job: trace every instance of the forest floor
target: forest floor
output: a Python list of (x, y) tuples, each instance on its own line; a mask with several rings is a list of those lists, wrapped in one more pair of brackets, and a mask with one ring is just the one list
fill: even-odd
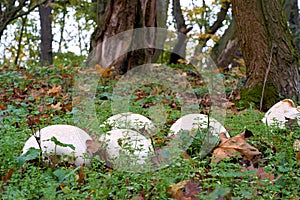
[[(26, 140), (38, 129), (54, 124), (64, 124), (77, 125), (73, 117), (76, 111), (73, 107), (76, 102), (72, 97), (74, 90), (74, 75), (79, 72), (76, 66), (65, 66), (60, 65), (47, 67), (33, 67), (23, 68), (19, 67), (3, 66), (0, 70), (0, 174), (1, 199), (135, 199), (139, 200), (148, 199), (271, 199), (300, 199), (300, 155), (293, 146), (294, 142), (300, 139), (300, 127), (287, 127), (283, 130), (275, 127), (267, 127), (261, 121), (264, 115), (254, 105), (244, 106), (237, 93), (232, 92), (245, 76), (240, 69), (232, 69), (229, 74), (222, 75), (224, 79), (226, 99), (223, 100), (228, 110), (223, 123), (232, 138), (248, 129), (254, 134), (246, 141), (249, 145), (258, 150), (261, 154), (248, 157), (241, 154), (220, 161), (216, 163), (212, 162), (213, 152), (209, 153), (206, 157), (200, 159), (197, 145), (193, 145), (183, 156), (179, 155), (175, 161), (164, 167), (156, 170), (144, 172), (129, 172), (111, 169), (98, 157), (93, 158), (90, 166), (78, 167), (67, 163), (56, 166), (50, 166), (37, 159), (26, 158), (22, 163), (21, 151)], [(176, 99), (176, 94), (163, 86), (147, 84), (133, 91), (129, 108), (131, 112), (138, 113), (151, 118), (147, 110), (158, 103), (163, 104), (167, 118), (153, 141), (157, 147), (167, 145), (168, 139), (166, 135), (170, 127), (181, 115), (181, 106)], [(112, 115), (111, 106), (112, 97), (115, 85), (121, 77), (111, 77), (99, 79), (95, 101), (96, 110), (99, 123), (103, 122)], [(199, 101), (201, 113), (208, 114), (210, 110), (210, 96), (204, 81), (190, 70), (179, 66), (173, 66), (175, 70), (189, 81)]]

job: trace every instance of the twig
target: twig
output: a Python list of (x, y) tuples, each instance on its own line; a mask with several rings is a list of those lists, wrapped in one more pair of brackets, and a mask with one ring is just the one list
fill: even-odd
[(262, 107), (264, 96), (265, 88), (267, 80), (268, 75), (269, 73), (272, 60), (273, 50), (274, 46), (272, 45), (270, 56), (270, 57), (267, 70), (266, 69), (266, 74), (265, 74), (263, 86), (262, 91), (260, 102), (260, 111), (262, 111)]

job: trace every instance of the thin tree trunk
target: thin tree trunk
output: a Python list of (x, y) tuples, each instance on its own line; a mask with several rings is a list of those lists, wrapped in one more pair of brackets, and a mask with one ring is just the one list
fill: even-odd
[(18, 47), (17, 54), (15, 58), (14, 64), (17, 65), (19, 61), (19, 58), (21, 53), (22, 45), (22, 41), (25, 28), (27, 19), (27, 15), (23, 17), (22, 18), (22, 22), (21, 27), (20, 34), (18, 42)]
[(48, 1), (48, 3), (40, 5), (39, 7), (39, 11), (41, 28), (41, 45), (40, 43), (41, 51), (41, 61), (42, 65), (50, 65), (53, 63), (52, 56), (52, 40), (53, 42), (52, 28), (51, 23), (52, 25), (51, 13), (52, 9)]
[(67, 12), (66, 8), (63, 8), (63, 13), (61, 25), (60, 32), (60, 38), (59, 43), (58, 47), (59, 45), (58, 52), (61, 53), (62, 51), (62, 43), (64, 40), (64, 38), (63, 34), (65, 29), (65, 21)]
[(299, 19), (300, 21), (299, 15), (299, 11), (298, 0), (291, 0), (285, 2), (284, 9), (285, 14), (289, 23), (289, 26), (293, 36), (294, 36), (294, 39), (299, 52), (300, 52), (300, 24)]

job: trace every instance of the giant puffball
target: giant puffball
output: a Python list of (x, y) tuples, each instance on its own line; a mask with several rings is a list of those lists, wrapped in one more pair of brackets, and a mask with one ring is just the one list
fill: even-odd
[(277, 125), (280, 128), (285, 128), (285, 123), (286, 123), (288, 119), (296, 119), (299, 125), (300, 125), (300, 106), (296, 107), (293, 101), (289, 99), (285, 99), (281, 101), (272, 106), (266, 113), (263, 119), (262, 118), (262, 122), (269, 126)]
[(208, 121), (209, 123), (210, 130), (213, 136), (218, 137), (219, 137), (220, 133), (225, 133), (226, 137), (229, 138), (231, 137), (223, 125), (215, 119), (210, 117), (209, 119), (208, 115), (201, 114), (187, 114), (180, 118), (171, 126), (169, 134), (170, 136), (172, 133), (176, 135), (177, 134), (182, 130), (191, 131), (201, 129), (207, 129), (208, 127)]
[[(73, 157), (75, 160), (74, 164), (77, 166), (84, 164), (90, 164), (90, 158), (85, 158), (88, 156), (86, 144), (86, 140), (93, 140), (86, 132), (79, 128), (74, 126), (68, 125), (52, 125), (44, 128), (37, 132), (27, 140), (23, 148), (22, 153), (26, 153), (31, 147), (39, 149), (39, 146), (36, 138), (34, 137), (36, 136), (40, 137), (41, 146), (43, 155), (44, 158), (47, 155), (64, 155)], [(75, 146), (75, 150), (68, 146), (64, 147), (56, 144), (52, 141), (50, 141), (53, 136), (61, 143)], [(69, 161), (72, 159), (68, 160)]]
[(114, 167), (123, 167), (120, 165), (126, 165), (125, 167), (137, 165), (144, 164), (154, 150), (151, 141), (141, 134), (135, 131), (128, 129), (113, 129), (105, 134), (101, 135), (99, 139), (100, 143), (104, 143), (105, 145), (104, 149), (105, 149), (109, 159), (113, 164)]
[(155, 133), (155, 127), (151, 120), (144, 116), (139, 114), (128, 112), (124, 113), (122, 113), (114, 115), (110, 117), (106, 120), (104, 124), (108, 123), (111, 127), (112, 125), (112, 129), (129, 129), (137, 131), (144, 135), (150, 136), (151, 135)]

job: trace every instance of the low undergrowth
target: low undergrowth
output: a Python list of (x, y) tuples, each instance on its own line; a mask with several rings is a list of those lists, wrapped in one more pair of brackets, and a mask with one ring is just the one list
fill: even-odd
[[(196, 154), (185, 156), (179, 155), (177, 160), (162, 168), (149, 172), (127, 172), (110, 169), (97, 157), (93, 158), (91, 166), (79, 167), (71, 165), (66, 165), (51, 167), (37, 160), (18, 165), (18, 158), (25, 142), (31, 134), (40, 128), (53, 124), (66, 124), (77, 125), (72, 116), (76, 110), (72, 109), (72, 103), (76, 102), (72, 97), (75, 68), (62, 66), (18, 68), (6, 66), (1, 69), (0, 88), (0, 145), (0, 171), (2, 199), (145, 199), (169, 199), (182, 197), (194, 199), (300, 199), (300, 170), (299, 159), (293, 147), (294, 141), (300, 138), (300, 131), (299, 127), (291, 129), (281, 130), (275, 127), (267, 127), (261, 123), (262, 114), (250, 106), (246, 109), (240, 111), (233, 105), (227, 112), (224, 124), (231, 136), (237, 135), (246, 129), (251, 130), (255, 136), (250, 138), (249, 143), (260, 151), (260, 155), (250, 162), (237, 157), (224, 160), (217, 164), (211, 164), (211, 153), (202, 159)], [(156, 145), (163, 146), (167, 139), (166, 135), (169, 128), (181, 115), (180, 105), (176, 100), (176, 94), (155, 85), (145, 85), (131, 95), (130, 111), (150, 117), (149, 108), (159, 104), (164, 106), (163, 111), (166, 115), (164, 123), (159, 124), (160, 130), (156, 137)], [(99, 82), (95, 103), (99, 124), (112, 115), (111, 106), (111, 98), (114, 86), (118, 77), (114, 79), (106, 79)], [(209, 96), (202, 81), (198, 78), (187, 74), (187, 78), (191, 81), (196, 94), (201, 101), (199, 108), (202, 113), (207, 113), (209, 109)], [(181, 73), (185, 73), (184, 69), (176, 69)]]

